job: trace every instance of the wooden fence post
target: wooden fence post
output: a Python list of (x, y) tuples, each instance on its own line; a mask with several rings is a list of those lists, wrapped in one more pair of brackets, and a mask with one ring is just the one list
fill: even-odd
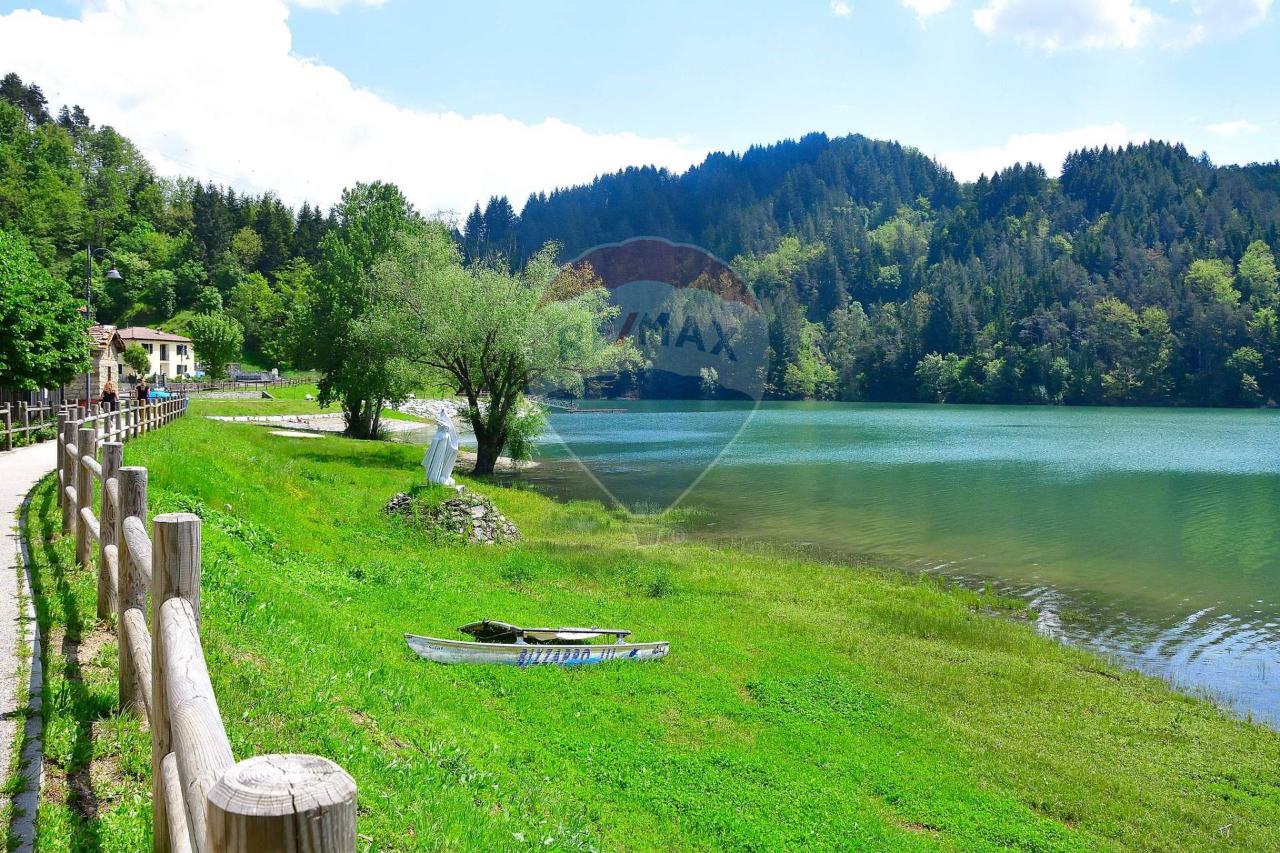
[(75, 489), (76, 479), (75, 473), (77, 469), (74, 452), (79, 420), (68, 420), (64, 425), (64, 429), (60, 439), (64, 443), (63, 466), (64, 493), (62, 534), (69, 536), (74, 534), (77, 526), (77, 510), (76, 502), (66, 498), (65, 488), (69, 487)]
[[(102, 497), (100, 507), (98, 570), (97, 589), (97, 618), (105, 620), (111, 616), (111, 596), (117, 592), (119, 571), (118, 520), (119, 508), (108, 484), (116, 477), (123, 462), (123, 445), (116, 440), (102, 443)], [(116, 568), (116, 578), (112, 577), (110, 567), (113, 562)], [(118, 482), (114, 491), (118, 499)], [(116, 632), (121, 633), (122, 629), (118, 624)]]
[(145, 530), (147, 522), (147, 469), (139, 466), (126, 466), (119, 469), (117, 474), (119, 505), (116, 519), (117, 527), (116, 539), (119, 551), (117, 590), (117, 605), (121, 617), (118, 621), (119, 701), (121, 709), (136, 707), (139, 698), (135, 668), (131, 647), (124, 634), (123, 614), (131, 608), (137, 608), (145, 614), (146, 589), (134, 565), (139, 556), (131, 552), (123, 528), (125, 518), (138, 517)]
[(152, 526), (152, 691), (151, 717), (153, 784), (153, 853), (168, 853), (171, 847), (163, 779), (159, 769), (165, 757), (171, 750), (171, 735), (161, 629), (161, 606), (171, 598), (182, 598), (190, 603), (198, 625), (200, 589), (200, 518), (192, 513), (167, 513), (155, 517)]
[(4, 450), (12, 450), (13, 446), (13, 435), (12, 431), (13, 421), (11, 410), (9, 406), (6, 406), (0, 418), (0, 427), (2, 427), (4, 432)]
[(263, 755), (244, 760), (228, 770), (208, 795), (207, 853), (255, 853), (259, 851), (278, 851), (282, 853), (354, 853), (356, 837), (356, 783), (341, 767), (326, 758), (306, 755)]
[(91, 565), (90, 548), (90, 528), (83, 520), (80, 510), (93, 507), (93, 472), (82, 462), (83, 456), (95, 456), (96, 429), (92, 426), (81, 426), (77, 432), (77, 454), (74, 463), (77, 503), (76, 510), (76, 553), (77, 563), (82, 567), (87, 568)]
[(56, 451), (56, 469), (58, 473), (58, 505), (61, 509), (65, 504), (63, 489), (65, 482), (64, 478), (65, 426), (67, 422), (67, 413), (63, 410), (58, 412), (57, 419), (57, 432), (55, 437)]

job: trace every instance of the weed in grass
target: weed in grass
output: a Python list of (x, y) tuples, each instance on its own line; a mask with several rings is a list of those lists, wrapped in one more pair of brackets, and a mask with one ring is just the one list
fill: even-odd
[(675, 586), (670, 576), (664, 572), (660, 572), (652, 578), (647, 587), (647, 595), (651, 598), (664, 598), (675, 594)]

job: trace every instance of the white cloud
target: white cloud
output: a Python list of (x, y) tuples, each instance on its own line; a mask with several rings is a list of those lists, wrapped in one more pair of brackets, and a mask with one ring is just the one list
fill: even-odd
[(851, 5), (843, 0), (831, 0), (830, 5), (830, 10), (832, 14), (838, 17), (849, 17), (852, 13)]
[(973, 11), (973, 20), (978, 29), (990, 36), (1011, 39), (1025, 46), (1050, 51), (1082, 49), (1136, 48), (1154, 44), (1164, 47), (1188, 47), (1210, 38), (1235, 36), (1264, 23), (1274, 0), (1173, 0), (1166, 10), (1179, 13), (1171, 16), (1155, 12), (1145, 0), (983, 0), (986, 5)]
[(1158, 18), (1154, 13), (1132, 0), (987, 0), (988, 5), (973, 12), (973, 20), (978, 29), (990, 36), (1011, 38), (1024, 45), (1051, 51), (1084, 48), (1133, 48), (1142, 44)]
[(1213, 37), (1238, 35), (1263, 23), (1267, 19), (1273, 0), (1194, 0), (1192, 7), (1194, 19), (1187, 29), (1181, 40), (1185, 44), (1194, 44)]
[(1022, 134), (1009, 137), (1005, 144), (973, 149), (947, 151), (936, 158), (949, 168), (961, 181), (971, 181), (983, 174), (989, 175), (1015, 163), (1039, 163), (1052, 175), (1058, 174), (1067, 155), (1073, 151), (1107, 145), (1114, 147), (1138, 141), (1146, 136), (1130, 132), (1123, 123), (1090, 126), (1059, 132)]
[[(41, 85), (52, 103), (81, 103), (95, 122), (113, 124), (137, 144), (161, 174), (186, 174), (257, 192), (272, 188), (289, 203), (336, 201), (342, 188), (360, 180), (395, 180), (420, 210), (465, 209), (492, 194), (507, 194), (519, 208), (531, 191), (590, 180), (595, 174), (645, 162), (682, 170), (704, 154), (674, 140), (624, 133), (595, 133), (552, 117), (532, 125), (506, 116), (425, 112), (401, 107), (355, 85), (335, 68), (293, 54), (285, 0), (95, 0), (84, 6), (77, 20), (23, 10), (0, 16), (0, 52), (6, 67)], [(337, 5), (339, 0), (303, 0), (312, 5)]]
[(952, 6), (952, 0), (901, 0), (902, 5), (913, 12), (921, 21), (945, 11)]
[(347, 6), (359, 6), (382, 7), (388, 0), (285, 0), (290, 5), (300, 8), (323, 11), (334, 13)]
[(1258, 125), (1248, 120), (1240, 119), (1206, 125), (1203, 129), (1210, 133), (1219, 136), (1232, 137), (1244, 134), (1258, 133), (1262, 128)]

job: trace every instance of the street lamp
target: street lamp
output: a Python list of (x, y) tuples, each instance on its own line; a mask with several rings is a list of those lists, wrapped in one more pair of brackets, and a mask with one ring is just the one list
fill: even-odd
[[(93, 322), (92, 304), (93, 260), (98, 253), (106, 253), (111, 259), (111, 264), (105, 276), (108, 281), (121, 281), (123, 277), (116, 267), (116, 262), (113, 253), (105, 247), (93, 248), (91, 243), (86, 245), (86, 318), (91, 326)], [(86, 371), (86, 386), (85, 406), (89, 406), (91, 402), (91, 390), (92, 362), (90, 362), (90, 369)]]

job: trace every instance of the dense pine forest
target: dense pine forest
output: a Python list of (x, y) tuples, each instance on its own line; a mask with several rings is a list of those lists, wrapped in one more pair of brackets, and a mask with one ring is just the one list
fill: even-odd
[[(1280, 247), (1280, 163), (1224, 168), (1166, 142), (1073, 153), (1055, 180), (1039, 167), (1019, 165), (963, 185), (936, 161), (897, 143), (814, 134), (737, 154), (716, 153), (681, 175), (644, 166), (600, 177), (590, 184), (531, 196), (519, 213), (507, 198), (495, 198), (466, 217), (457, 237), (472, 262), (520, 265), (548, 241), (557, 241), (566, 260), (595, 244), (648, 234), (698, 244), (729, 260), (760, 297), (770, 328), (769, 394), (779, 398), (1065, 404), (1264, 405), (1280, 399), (1280, 291), (1275, 256)], [(243, 327), (247, 353), (271, 367), (300, 361), (290, 322), (313, 295), (323, 236), (342, 224), (337, 214), (306, 203), (296, 211), (269, 193), (257, 197), (193, 179), (160, 179), (130, 141), (110, 127), (98, 127), (79, 106), (52, 111), (38, 87), (10, 74), (0, 84), (0, 228), (21, 237), (42, 265), (72, 293), (83, 293), (86, 242), (109, 248), (124, 279), (95, 278), (94, 317), (100, 322), (180, 325), (194, 314), (227, 313)], [(644, 394), (655, 390), (642, 373), (622, 377), (614, 391)]]

